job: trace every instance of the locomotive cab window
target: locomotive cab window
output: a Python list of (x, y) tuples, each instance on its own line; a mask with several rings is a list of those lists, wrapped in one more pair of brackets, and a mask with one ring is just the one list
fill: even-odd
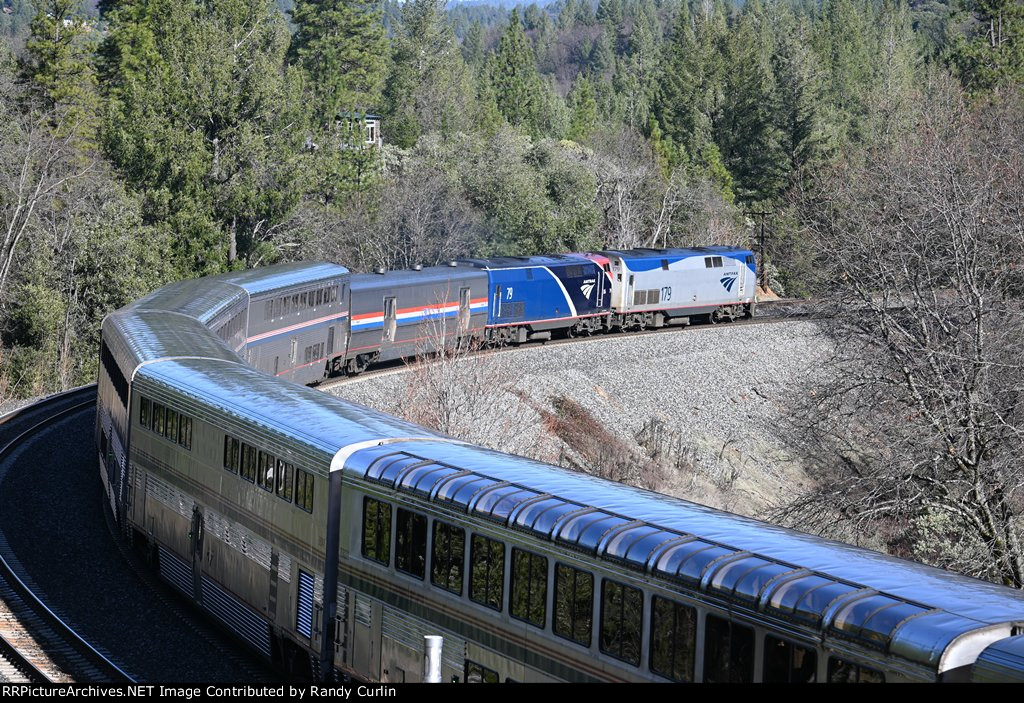
[(512, 565), (510, 591), (510, 614), (517, 619), (523, 620), (540, 628), (544, 628), (546, 617), (548, 559), (542, 556), (514, 548), (512, 548)]
[(397, 514), (396, 551), (396, 569), (422, 580), (425, 576), (427, 520), (425, 516), (398, 508)]
[(366, 496), (364, 502), (362, 556), (386, 565), (390, 565), (390, 546), (392, 505)]
[(748, 683), (753, 681), (754, 657), (754, 629), (712, 615), (708, 615), (705, 625), (704, 670), (704, 682)]
[(502, 542), (490, 539), (482, 535), (474, 534), (472, 538), (469, 597), (473, 601), (501, 612), (503, 605), (504, 571), (504, 546)]
[(643, 594), (641, 590), (611, 581), (604, 580), (602, 584), (602, 605), (601, 612), (600, 647), (601, 651), (613, 657), (634, 665), (640, 665), (641, 637), (643, 618)]
[(593, 574), (560, 564), (556, 564), (555, 577), (554, 612), (553, 631), (557, 634), (589, 648), (591, 642), (594, 584)]
[(434, 585), (459, 595), (462, 593), (465, 549), (465, 529), (439, 521), (435, 521), (433, 527), (433, 542), (431, 562), (431, 581)]

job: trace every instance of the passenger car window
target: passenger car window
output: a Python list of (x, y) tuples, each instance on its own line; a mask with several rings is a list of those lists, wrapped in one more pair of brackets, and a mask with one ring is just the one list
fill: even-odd
[(421, 580), (425, 577), (427, 520), (425, 516), (404, 510), (400, 508), (397, 514), (396, 549), (396, 568)]
[(834, 657), (830, 657), (828, 664), (828, 683), (885, 683), (885, 673)]
[(463, 582), (463, 570), (465, 550), (465, 530), (461, 528), (435, 520), (433, 530), (432, 573), (432, 583), (448, 591), (461, 595)]
[(364, 501), (363, 538), (362, 553), (364, 557), (385, 564), (390, 564), (391, 505), (365, 496)]
[(555, 633), (585, 646), (589, 647), (591, 640), (594, 585), (592, 574), (561, 564), (556, 564), (553, 629)]
[(651, 619), (650, 670), (678, 682), (689, 682), (693, 680), (695, 650), (696, 646), (696, 609), (654, 595), (652, 600)]
[(512, 565), (510, 591), (510, 615), (541, 628), (545, 627), (546, 613), (547, 579), (548, 559), (542, 556), (514, 548), (512, 552)]
[(600, 645), (601, 652), (635, 665), (639, 665), (640, 660), (643, 605), (643, 594), (641, 590), (611, 581), (605, 580), (602, 584), (602, 599)]
[(752, 682), (754, 663), (754, 629), (708, 614), (705, 625), (704, 682), (724, 682), (741, 683)]
[(474, 534), (472, 538), (469, 595), (471, 600), (499, 611), (503, 608), (504, 545), (502, 542), (490, 539), (482, 535)]
[(812, 683), (816, 681), (817, 659), (817, 654), (814, 649), (798, 645), (770, 635), (765, 637), (764, 666), (763, 681), (773, 683)]

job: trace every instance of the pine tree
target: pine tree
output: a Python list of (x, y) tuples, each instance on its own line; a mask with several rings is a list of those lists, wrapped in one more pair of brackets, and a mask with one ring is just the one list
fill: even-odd
[(826, 146), (820, 123), (821, 97), (821, 83), (815, 57), (807, 39), (810, 31), (805, 18), (796, 18), (789, 10), (777, 19), (775, 50), (771, 59), (777, 96), (775, 118), (779, 132), (781, 148), (786, 160), (787, 177), (790, 185), (807, 176), (806, 168), (822, 156)]
[(22, 66), (22, 72), (33, 93), (53, 116), (56, 128), (63, 135), (75, 134), (88, 140), (94, 138), (98, 123), (99, 104), (96, 73), (92, 63), (93, 44), (90, 40), (91, 31), (75, 13), (78, 3), (73, 0), (47, 0), (39, 5), (38, 11), (31, 24), (31, 34), (26, 45), (27, 55)]
[(578, 142), (585, 142), (597, 127), (598, 120), (597, 107), (593, 89), (586, 77), (580, 77), (569, 96), (569, 104), (571, 112), (571, 118), (567, 137)]
[(518, 12), (513, 9), (507, 30), (502, 35), (497, 53), (490, 60), (490, 74), (495, 93), (497, 106), (510, 125), (523, 128), (533, 133), (537, 132), (538, 117), (543, 108), (542, 85), (537, 70), (534, 55), (519, 19)]
[(292, 41), (290, 52), (293, 59), (308, 75), (316, 123), (324, 127), (333, 123), (339, 114), (364, 112), (377, 108), (385, 76), (387, 45), (376, 0), (297, 0), (292, 17), (297, 29)]
[(721, 108), (724, 65), (719, 47), (725, 30), (723, 17), (715, 12), (699, 12), (691, 16), (685, 4), (680, 8), (672, 36), (667, 45), (660, 88), (656, 101), (656, 111), (664, 136), (679, 147), (679, 155), (684, 161), (699, 167), (707, 155), (717, 155), (717, 148), (709, 148), (713, 143), (712, 128)]
[(252, 263), (277, 256), (267, 238), (277, 224), (287, 219), (301, 195), (300, 158), (307, 120), (297, 72), (287, 72), (284, 61), (289, 35), (283, 18), (269, 0), (222, 0), (210, 5), (176, 0), (152, 0), (121, 5), (111, 16), (111, 30), (104, 49), (108, 108), (104, 136), (106, 151), (131, 186), (144, 196), (147, 221), (176, 233), (177, 263), (182, 274), (209, 273), (233, 264), (237, 257)]
[(465, 107), (472, 98), (472, 84), (453, 32), (445, 20), (442, 0), (412, 0), (404, 5), (401, 25), (394, 41), (392, 68), (385, 90), (385, 113), (391, 142), (403, 147), (413, 146), (422, 133), (437, 131), (445, 135), (467, 127)]
[(966, 6), (974, 21), (968, 34), (958, 41), (952, 51), (952, 58), (964, 84), (968, 89), (977, 92), (1002, 90), (1009, 86), (1019, 86), (1024, 84), (1024, 3), (1019, 0), (967, 0)]
[(462, 51), (465, 62), (476, 71), (483, 66), (485, 60), (484, 33), (483, 28), (479, 21), (474, 21), (469, 27), (465, 35), (462, 46)]
[(768, 62), (772, 47), (759, 4), (754, 0), (746, 5), (743, 13), (730, 37), (727, 62), (730, 69), (725, 73), (722, 115), (716, 126), (716, 138), (725, 164), (734, 178), (736, 195), (741, 202), (772, 201), (778, 198), (784, 185), (786, 166), (781, 137), (775, 118), (776, 99), (774, 78)]

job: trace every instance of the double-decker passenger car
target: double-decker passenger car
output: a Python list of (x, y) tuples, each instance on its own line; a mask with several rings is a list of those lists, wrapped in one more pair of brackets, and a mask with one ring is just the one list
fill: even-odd
[[(420, 679), (424, 635), (443, 635), (442, 668), (446, 681), (946, 681), (1013, 678), (1021, 669), (1018, 634), (1024, 622), (1024, 596), (1020, 592), (514, 456), (477, 448), (369, 409), (330, 397), (247, 365), (231, 321), (248, 293), (221, 277), (171, 285), (104, 320), (99, 378), (97, 434), (102, 478), (113, 511), (132, 542), (153, 557), (162, 576), (258, 651), (298, 677), (351, 675), (367, 681), (412, 681)], [(296, 289), (305, 289), (297, 268), (248, 273), (250, 286), (289, 273)], [(275, 296), (295, 295), (277, 286)]]

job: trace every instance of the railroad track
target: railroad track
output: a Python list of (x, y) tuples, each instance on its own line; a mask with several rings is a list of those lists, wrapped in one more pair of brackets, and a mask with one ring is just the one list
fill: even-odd
[[(133, 678), (112, 661), (109, 656), (89, 643), (45, 604), (37, 594), (38, 589), (24, 572), (17, 557), (12, 551), (4, 534), (0, 531), (0, 681), (32, 683), (99, 682), (133, 682)], [(25, 444), (45, 431), (55, 422), (78, 413), (91, 411), (95, 404), (95, 384), (52, 396), (0, 418), (0, 473)]]
[[(627, 337), (640, 337), (648, 335), (682, 333), (685, 329), (689, 335), (697, 331), (707, 331), (735, 327), (784, 323), (816, 316), (814, 301), (794, 299), (776, 299), (758, 302), (758, 315), (754, 318), (724, 323), (712, 324), (706, 323), (682, 326), (666, 327), (641, 331), (619, 332), (582, 337), (561, 338), (540, 342), (527, 342), (520, 345), (487, 348), (477, 353), (504, 354), (570, 344), (586, 344)], [(397, 359), (381, 363), (355, 376), (339, 375), (329, 377), (313, 387), (319, 390), (326, 391), (346, 384), (359, 382), (382, 376), (404, 373), (416, 359)]]

